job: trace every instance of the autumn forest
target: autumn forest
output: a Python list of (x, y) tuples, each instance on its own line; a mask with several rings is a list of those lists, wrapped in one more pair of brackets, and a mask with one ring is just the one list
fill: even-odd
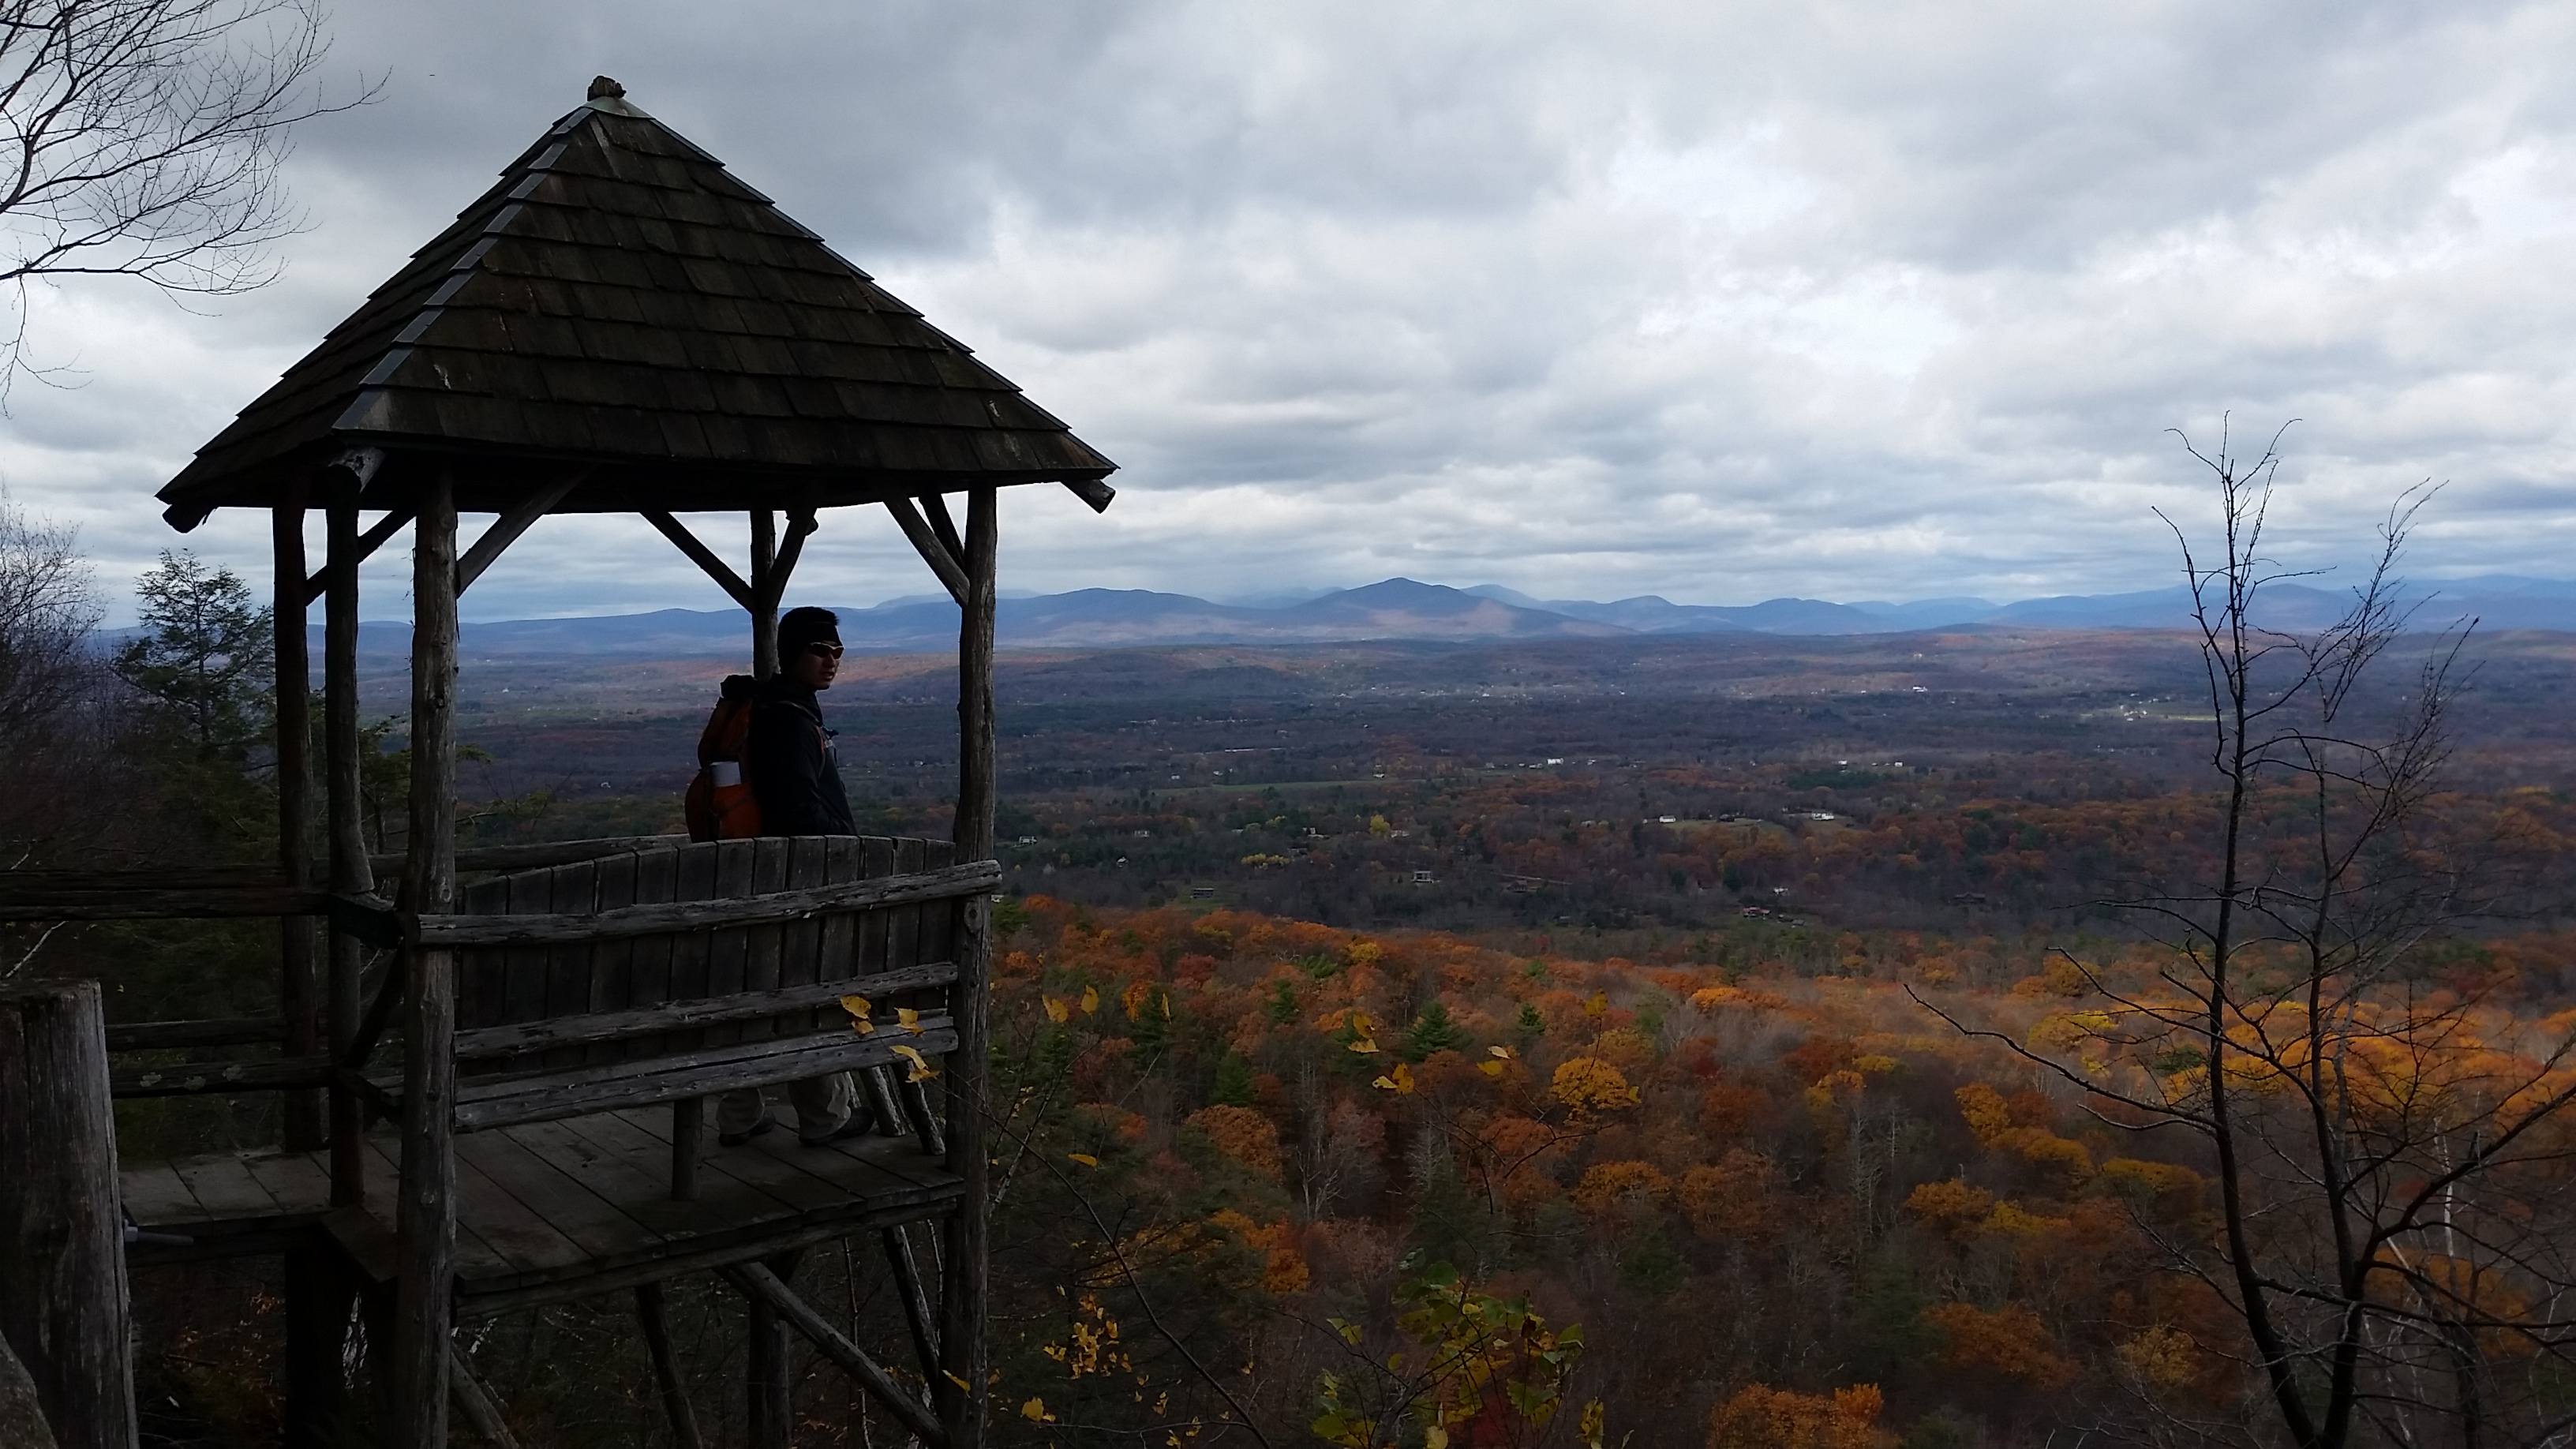
[[(2381, 609), (2365, 593), (2346, 626), (2303, 640), (2136, 633), (1141, 650), (1006, 656), (996, 1032), (994, 1367), (1002, 1440), (1035, 1445), (1706, 1445), (1713, 1449), (1944, 1449), (2052, 1443), (2541, 1445), (2576, 1423), (2576, 1215), (2562, 1189), (2576, 1136), (2576, 923), (2568, 919), (2576, 644), (2560, 635), (2459, 636)], [(476, 839), (492, 843), (675, 829), (689, 741), (722, 660), (631, 667), (468, 660), (465, 746)], [(108, 730), (131, 815), (40, 827), (95, 857), (257, 856), (264, 800), (256, 713), (168, 687), (146, 642), (119, 659), (124, 684), (162, 701)], [(147, 1271), (145, 1418), (154, 1443), (263, 1443), (276, 1433), (276, 1293), (258, 1259)], [(625, 1317), (576, 1305), (501, 1316), (474, 1329), (473, 1360), (532, 1443), (666, 1443), (642, 1343)], [(864, 830), (942, 832), (940, 660), (855, 657), (829, 705)], [(273, 937), (218, 922), (155, 935), (107, 925), (12, 945), (101, 976), (121, 1019), (258, 1011)], [(253, 1099), (124, 1102), (127, 1150), (204, 1150), (272, 1133)], [(801, 1367), (799, 1445), (902, 1443), (903, 1433), (821, 1365)], [(674, 1286), (673, 1323), (720, 1432), (737, 1303)], [(846, 1258), (804, 1270), (854, 1321), (901, 1333), (897, 1306)], [(400, 790), (401, 720), (385, 715), (370, 789)]]

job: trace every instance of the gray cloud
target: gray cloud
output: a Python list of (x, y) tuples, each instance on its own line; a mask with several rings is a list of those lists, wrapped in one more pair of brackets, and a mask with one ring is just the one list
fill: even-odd
[[(2576, 157), (2576, 11), (2544, 5), (1597, 4), (1296, 3), (472, 4), (349, 6), (336, 20), (341, 77), (391, 72), (383, 103), (310, 128), (289, 173), (315, 224), (289, 246), (286, 282), (194, 315), (136, 291), (74, 288), (38, 299), (38, 347), (85, 377), (74, 390), (21, 386), (0, 439), (0, 479), (33, 510), (74, 521), (116, 585), (166, 544), (149, 492), (605, 71), (1127, 465), (1106, 519), (1047, 489), (1014, 497), (1006, 563), (1015, 585), (1151, 587), (1225, 595), (1406, 574), (1562, 596), (1661, 592), (1689, 602), (2152, 587), (2172, 566), (2151, 507), (2202, 508), (2198, 477), (2165, 428), (2263, 435), (2293, 415), (2280, 544), (2302, 561), (2351, 557), (2391, 492), (2428, 475), (2453, 480), (2420, 538), (2421, 571), (2565, 573), (2576, 374)], [(637, 524), (556, 519), (533, 531), (467, 600), (474, 617), (718, 603), (716, 592)], [(812, 595), (853, 602), (922, 590), (927, 577), (882, 518), (829, 519), (805, 566)], [(189, 542), (258, 573), (264, 527), (221, 517)], [(368, 585), (391, 613), (402, 566), (389, 558)]]

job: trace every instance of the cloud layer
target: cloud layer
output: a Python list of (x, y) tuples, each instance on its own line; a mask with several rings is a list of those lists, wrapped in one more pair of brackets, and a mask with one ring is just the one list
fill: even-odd
[[(1148, 587), (1221, 597), (1402, 575), (1564, 597), (1659, 592), (1680, 601), (2040, 594), (2158, 586), (2173, 566), (2152, 507), (2202, 515), (2207, 491), (2168, 427), (2212, 443), (2226, 412), (2255, 448), (2290, 417), (2279, 542), (2294, 560), (2352, 559), (2393, 492), (2424, 477), (2451, 480), (2418, 539), (2418, 572), (2567, 574), (2576, 359), (2576, 195), (2576, 10), (2549, 5), (1530, 4), (1306, 3), (402, 4), (348, 7), (336, 19), (335, 84), (389, 74), (381, 103), (306, 130), (288, 172), (313, 225), (288, 246), (286, 282), (191, 314), (141, 290), (96, 284), (37, 295), (37, 358), (78, 368), (79, 387), (18, 386), (0, 442), (0, 480), (30, 510), (76, 523), (114, 588), (166, 544), (150, 492), (604, 71), (1126, 465), (1106, 519), (1051, 489), (1014, 494), (1004, 567), (1025, 588)], [(467, 600), (479, 618), (715, 604), (715, 591), (640, 524), (555, 519), (534, 530)], [(882, 517), (828, 518), (804, 565), (812, 592), (846, 600), (921, 592), (929, 580)], [(265, 525), (221, 516), (189, 542), (261, 576)], [(398, 612), (401, 566), (370, 578), (374, 615)]]

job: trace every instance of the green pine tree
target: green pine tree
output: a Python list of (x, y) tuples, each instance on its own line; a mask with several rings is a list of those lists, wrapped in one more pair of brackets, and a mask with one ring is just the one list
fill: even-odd
[(1211, 1104), (1250, 1108), (1254, 1101), (1255, 1084), (1249, 1064), (1239, 1052), (1229, 1050), (1219, 1061), (1210, 1095)]
[(271, 609), (257, 604), (248, 585), (229, 569), (207, 565), (190, 551), (162, 551), (159, 565), (137, 579), (141, 631), (116, 653), (112, 668), (128, 683), (162, 704), (204, 756), (238, 761), (267, 736), (271, 724), (274, 668)]
[(1276, 982), (1272, 996), (1266, 1006), (1267, 1015), (1273, 1023), (1281, 1025), (1292, 1025), (1298, 1018), (1300, 1006), (1293, 983), (1290, 979), (1283, 977)]
[(1403, 1053), (1408, 1060), (1418, 1062), (1439, 1051), (1460, 1049), (1466, 1042), (1465, 1033), (1455, 1024), (1444, 1002), (1436, 998), (1424, 1007), (1407, 1030)]
[(1524, 1002), (1514, 1023), (1514, 1032), (1523, 1039), (1524, 1045), (1544, 1035), (1546, 1028), (1544, 1021), (1534, 1004)]

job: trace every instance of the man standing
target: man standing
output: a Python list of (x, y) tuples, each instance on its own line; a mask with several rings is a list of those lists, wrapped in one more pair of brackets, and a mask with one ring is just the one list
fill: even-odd
[[(803, 606), (785, 613), (778, 623), (779, 670), (757, 687), (743, 755), (744, 773), (759, 807), (762, 835), (853, 835), (857, 833), (835, 758), (831, 731), (825, 727), (817, 696), (834, 682), (843, 652), (833, 612)], [(789, 1084), (801, 1142), (813, 1146), (866, 1132), (867, 1116), (855, 1109), (855, 1095), (847, 1073), (834, 1073)], [(733, 1147), (769, 1130), (774, 1122), (757, 1088), (726, 1092), (718, 1104), (719, 1144)]]

